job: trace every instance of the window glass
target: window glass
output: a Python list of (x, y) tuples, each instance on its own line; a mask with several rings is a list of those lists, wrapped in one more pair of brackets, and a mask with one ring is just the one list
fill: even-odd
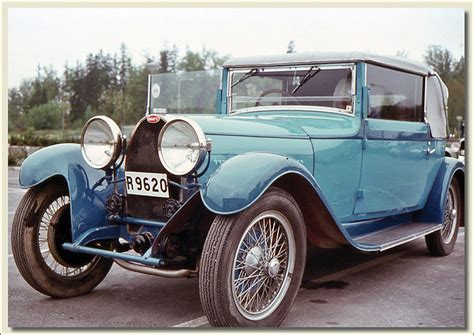
[(175, 113), (198, 114), (211, 114), (216, 113), (216, 92), (220, 84), (220, 71), (216, 70), (210, 70), (208, 71), (198, 71), (178, 73), (168, 73), (152, 74), (149, 96), (150, 96), (150, 113)]
[(367, 81), (370, 88), (370, 103), (369, 118), (385, 119), (403, 121), (421, 122), (424, 120), (423, 101), (423, 77), (418, 75), (393, 70), (368, 64), (367, 67)]
[(352, 113), (352, 70), (351, 66), (334, 68), (321, 66), (322, 67), (312, 66), (314, 67), (284, 68), (257, 68), (231, 72), (231, 105), (231, 112), (237, 112), (271, 106), (276, 108), (280, 106), (296, 107), (300, 106), (309, 107), (322, 107)]

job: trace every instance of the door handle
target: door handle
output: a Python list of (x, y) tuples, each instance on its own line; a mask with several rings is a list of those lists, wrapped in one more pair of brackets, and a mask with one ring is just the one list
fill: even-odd
[(428, 146), (426, 150), (427, 157), (428, 156), (434, 154), (436, 151), (436, 147), (431, 147), (432, 142), (431, 144), (431, 142), (426, 143), (428, 144)]
[(430, 155), (436, 152), (436, 148), (427, 148), (426, 152), (427, 150), (427, 155)]

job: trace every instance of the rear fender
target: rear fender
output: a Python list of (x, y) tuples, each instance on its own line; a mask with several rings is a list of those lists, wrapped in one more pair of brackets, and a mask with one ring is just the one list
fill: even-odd
[[(415, 221), (418, 222), (434, 223), (441, 224), (444, 222), (444, 207), (447, 197), (447, 192), (452, 179), (457, 177), (461, 191), (462, 202), (464, 203), (464, 165), (456, 159), (448, 157), (445, 157), (443, 162), (440, 167), (436, 178), (424, 208), (416, 213), (415, 214)], [(464, 215), (462, 215), (461, 225), (464, 225)]]
[[(69, 189), (72, 231), (73, 243), (92, 233), (95, 239), (104, 239), (117, 237), (117, 230), (106, 228), (106, 199), (113, 191), (113, 185), (104, 181), (101, 185), (95, 185), (99, 179), (105, 176), (105, 171), (91, 168), (83, 159), (79, 144), (59, 144), (44, 148), (34, 153), (24, 161), (20, 169), (19, 182), (21, 188), (28, 188), (45, 183), (59, 177), (64, 179)], [(119, 179), (123, 172), (119, 171)]]

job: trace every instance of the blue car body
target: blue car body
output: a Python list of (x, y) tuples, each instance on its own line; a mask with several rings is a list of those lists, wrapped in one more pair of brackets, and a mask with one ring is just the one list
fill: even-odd
[[(91, 168), (85, 161), (78, 144), (60, 144), (43, 149), (33, 154), (23, 163), (20, 173), (20, 185), (27, 189), (55, 178), (67, 183), (71, 199), (72, 243), (63, 246), (71, 250), (138, 262), (147, 265), (159, 266), (161, 258), (158, 245), (168, 233), (181, 230), (185, 221), (192, 222), (197, 211), (210, 215), (232, 215), (245, 210), (254, 203), (272, 186), (282, 187), (295, 198), (304, 215), (308, 239), (320, 247), (334, 247), (349, 245), (363, 252), (378, 252), (441, 229), (447, 190), (452, 179), (456, 177), (464, 191), (464, 166), (459, 161), (444, 156), (445, 138), (433, 135), (433, 123), (425, 117), (422, 122), (411, 122), (370, 118), (371, 87), (367, 81), (367, 65), (371, 64), (406, 73), (417, 74), (426, 84), (433, 75), (423, 66), (359, 54), (340, 55), (336, 54), (301, 58), (289, 56), (277, 62), (273, 59), (248, 59), (232, 61), (224, 66), (221, 87), (217, 93), (216, 113), (212, 115), (186, 115), (199, 125), (212, 143), (208, 167), (193, 185), (180, 185), (189, 193), (173, 216), (165, 220), (148, 217), (135, 217), (126, 212), (120, 215), (111, 215), (107, 210), (107, 198), (116, 190), (123, 195), (125, 166), (119, 169), (116, 184), (103, 171)], [(228, 94), (231, 71), (259, 66), (276, 66), (288, 64), (335, 64), (350, 63), (355, 72), (352, 113), (300, 109), (281, 106), (250, 110), (244, 113), (230, 113)], [(153, 246), (145, 255), (136, 256), (90, 247), (90, 242), (122, 238), (131, 242), (137, 231), (148, 231), (155, 237)], [(137, 125), (137, 129), (146, 121), (146, 117)]]

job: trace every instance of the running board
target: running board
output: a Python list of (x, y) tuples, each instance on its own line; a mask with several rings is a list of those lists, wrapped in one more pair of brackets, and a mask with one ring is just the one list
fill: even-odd
[(422, 223), (406, 223), (395, 226), (370, 234), (358, 237), (354, 239), (357, 243), (373, 247), (378, 247), (380, 251), (383, 251), (400, 245), (431, 233), (441, 229), (442, 225), (438, 224)]

